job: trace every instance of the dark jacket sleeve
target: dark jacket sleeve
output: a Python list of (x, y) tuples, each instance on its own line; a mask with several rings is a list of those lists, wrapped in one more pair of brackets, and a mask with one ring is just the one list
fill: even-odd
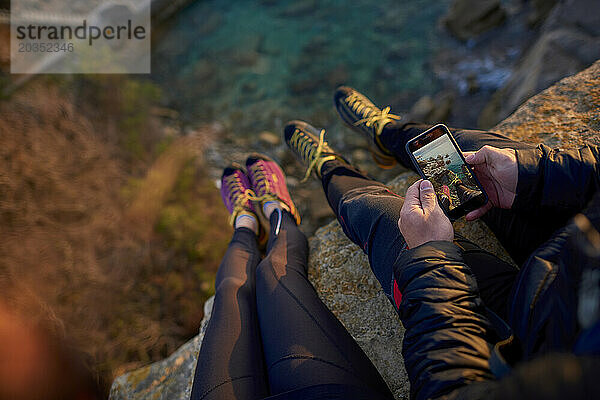
[(403, 342), (403, 355), (411, 386), (411, 397), (418, 399), (440, 398), (453, 395), (471, 383), (493, 379), (489, 366), (490, 344), (485, 341), (490, 328), (478, 291), (475, 278), (463, 260), (461, 250), (451, 242), (436, 241), (428, 243), (402, 253), (396, 261), (394, 270), (395, 278), (402, 296), (398, 311), (403, 324), (406, 330)]
[(600, 149), (595, 146), (585, 146), (577, 150), (564, 150), (552, 149), (544, 145), (540, 145), (536, 148), (517, 150), (518, 174), (517, 194), (512, 209), (517, 210), (536, 210), (541, 207), (554, 209), (571, 214), (581, 211), (589, 201), (600, 186)]

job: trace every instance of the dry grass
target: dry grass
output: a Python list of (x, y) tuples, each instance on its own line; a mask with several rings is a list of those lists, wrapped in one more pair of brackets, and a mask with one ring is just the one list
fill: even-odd
[(71, 89), (79, 83), (70, 82), (68, 91), (46, 81), (34, 83), (0, 104), (0, 265), (0, 286), (4, 300), (13, 310), (31, 321), (38, 321), (71, 342), (84, 353), (105, 389), (114, 375), (165, 356), (194, 334), (201, 318), (203, 300), (211, 294), (211, 282), (229, 235), (218, 193), (203, 174), (198, 156), (210, 134), (200, 132), (194, 139), (183, 139), (171, 146), (153, 163), (161, 139), (160, 122), (145, 112), (152, 107), (151, 100), (133, 113), (119, 103), (141, 101), (127, 96), (118, 97), (120, 82), (105, 81), (100, 83), (112, 95), (104, 99), (99, 95), (87, 104), (81, 95), (96, 87), (87, 81), (77, 90)]

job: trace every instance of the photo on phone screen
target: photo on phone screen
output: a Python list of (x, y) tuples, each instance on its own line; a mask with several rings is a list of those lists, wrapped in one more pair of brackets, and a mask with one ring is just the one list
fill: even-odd
[(478, 183), (465, 163), (451, 139), (448, 133), (441, 131), (434, 139), (427, 143), (420, 143), (423, 145), (413, 151), (413, 155), (424, 176), (432, 182), (442, 208), (450, 212), (458, 208), (466, 208), (465, 205), (472, 204), (464, 212), (486, 203), (482, 199), (487, 200)]

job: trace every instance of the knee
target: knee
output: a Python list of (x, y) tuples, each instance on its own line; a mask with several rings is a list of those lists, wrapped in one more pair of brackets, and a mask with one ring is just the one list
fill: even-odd
[(215, 297), (221, 297), (244, 296), (252, 296), (254, 295), (252, 286), (250, 284), (247, 280), (243, 280), (239, 278), (233, 277), (227, 277), (220, 281), (218, 285), (215, 290)]
[(341, 198), (339, 205), (339, 215), (346, 219), (350, 219), (366, 215), (370, 218), (374, 218), (379, 215), (383, 215), (394, 214), (394, 217), (398, 217), (404, 201), (402, 197), (393, 192), (388, 188), (382, 185), (374, 185), (372, 186), (355, 189), (348, 192)]
[(374, 184), (349, 190), (340, 198), (340, 207), (344, 206), (359, 207), (372, 205), (375, 202), (383, 198), (390, 197), (400, 198), (392, 192), (383, 184), (376, 183)]
[(308, 241), (306, 235), (296, 228), (296, 229), (286, 231), (286, 242), (285, 244), (287, 248), (288, 254), (307, 254), (308, 250)]
[(267, 282), (276, 281), (277, 279), (274, 271), (272, 267), (272, 263), (263, 261), (257, 268), (256, 273), (256, 278), (257, 290), (260, 291), (264, 287)]
[[(270, 256), (274, 254), (282, 254), (282, 252), (286, 252), (289, 254), (294, 254), (297, 252), (306, 252), (308, 248), (308, 241), (305, 234), (300, 230), (296, 224), (288, 219), (289, 220), (283, 220), (281, 226), (279, 233), (271, 238), (271, 242), (269, 244), (267, 256)], [(270, 234), (274, 235), (273, 230)]]

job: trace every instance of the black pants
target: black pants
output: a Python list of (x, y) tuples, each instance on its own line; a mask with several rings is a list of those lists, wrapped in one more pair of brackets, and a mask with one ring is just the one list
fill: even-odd
[[(331, 398), (388, 399), (393, 398), (387, 386), (371, 362), (339, 321), (322, 302), (307, 277), (308, 247), (306, 238), (288, 213), (283, 211), (279, 235), (272, 231), (265, 258), (261, 259), (255, 236), (249, 229), (241, 228), (236, 230), (216, 277), (216, 290), (213, 312), (199, 354), (191, 399), (257, 399), (266, 397), (292, 399)], [(274, 231), (279, 214), (275, 211), (270, 219)]]
[[(322, 170), (323, 186), (329, 202), (347, 236), (367, 253), (372, 270), (387, 296), (394, 303), (393, 273), (392, 269), (396, 258), (407, 247), (397, 225), (404, 198), (391, 192), (386, 186), (367, 177), (354, 168), (341, 161), (326, 162)], [(550, 218), (520, 213), (510, 210), (492, 209), (482, 218), (518, 265), (522, 264), (532, 252), (550, 237), (552, 233), (566, 223), (566, 218)], [(476, 277), (481, 297), (488, 308), (502, 318), (506, 318), (509, 296), (519, 269), (457, 234), (454, 242), (462, 249), (465, 261)], [(405, 149), (407, 142), (431, 126), (413, 123), (393, 123), (386, 125), (381, 137), (382, 142), (404, 167), (415, 169)], [(454, 136), (462, 151), (475, 151), (486, 145), (502, 148), (525, 149), (533, 146), (512, 140), (499, 134), (485, 131), (451, 129)]]

